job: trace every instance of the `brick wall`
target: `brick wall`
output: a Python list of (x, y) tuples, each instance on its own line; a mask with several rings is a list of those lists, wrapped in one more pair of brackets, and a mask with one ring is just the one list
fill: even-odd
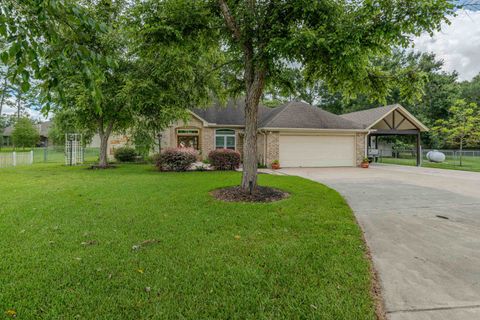
[(215, 140), (215, 129), (213, 128), (208, 128), (204, 127), (201, 131), (201, 138), (202, 142), (201, 149), (201, 155), (202, 159), (207, 159), (210, 152), (215, 149), (215, 144), (214, 146)]
[(266, 163), (269, 168), (274, 160), (279, 160), (279, 132), (270, 132), (268, 133), (267, 134), (267, 142), (266, 159)]
[(109, 160), (113, 160), (114, 156), (114, 150), (125, 146), (130, 145), (129, 137), (127, 135), (113, 134), (115, 135), (111, 135), (108, 141), (107, 148), (107, 156)]
[(236, 129), (235, 128), (236, 132), (236, 152), (237, 150), (240, 154), (242, 160), (243, 158), (243, 154), (244, 138), (243, 131), (241, 135), (240, 132), (240, 130)]
[(363, 160), (366, 155), (365, 152), (365, 138), (366, 134), (362, 133), (357, 133), (356, 136), (356, 165), (359, 166)]

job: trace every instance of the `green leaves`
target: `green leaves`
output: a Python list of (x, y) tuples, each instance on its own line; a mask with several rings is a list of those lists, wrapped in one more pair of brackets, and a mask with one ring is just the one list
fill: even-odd
[(0, 53), (0, 59), (3, 64), (6, 65), (8, 64), (9, 57), (9, 53), (6, 51)]
[[(0, 4), (0, 35), (6, 42), (7, 51), (0, 52), (1, 62), (15, 69), (14, 74), (21, 74), (20, 90), (27, 91), (31, 88), (30, 83), (32, 76), (45, 83), (44, 87), (53, 90), (60, 89), (59, 82), (49, 81), (53, 73), (68, 70), (78, 63), (89, 66), (88, 70), (97, 70), (86, 74), (90, 86), (97, 86), (102, 75), (97, 69), (101, 56), (93, 52), (93, 47), (89, 47), (86, 42), (93, 32), (104, 33), (108, 30), (106, 23), (98, 23), (96, 17), (82, 4), (73, 0), (53, 0), (47, 1), (27, 0), (23, 1), (9, 0), (3, 0)], [(45, 91), (45, 97), (51, 97)], [(99, 103), (98, 98), (92, 103)], [(79, 71), (86, 70), (80, 67)]]
[(443, 119), (436, 121), (435, 125), (432, 129), (435, 138), (442, 140), (448, 145), (452, 147), (478, 146), (478, 142), (480, 137), (480, 107), (475, 103), (468, 103), (464, 100), (459, 99), (449, 109), (449, 115), (447, 119), (443, 120)]

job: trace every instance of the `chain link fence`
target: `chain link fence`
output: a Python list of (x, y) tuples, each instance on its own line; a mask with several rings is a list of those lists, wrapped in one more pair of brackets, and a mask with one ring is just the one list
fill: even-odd
[[(11, 148), (2, 148), (0, 151), (0, 168), (28, 165), (39, 163), (52, 163), (65, 164), (65, 146), (51, 146), (47, 147), (39, 147), (29, 150), (19, 149), (15, 150)], [(87, 147), (82, 149), (83, 155), (84, 163), (92, 163), (98, 161), (99, 155), (99, 148)]]
[[(422, 166), (431, 167), (461, 169), (470, 169), (480, 171), (480, 150), (462, 150), (462, 151), (453, 149), (422, 149)], [(411, 165), (416, 165), (416, 156), (417, 152), (416, 149), (403, 149), (399, 150), (379, 150), (377, 160), (377, 162), (390, 164)], [(434, 150), (440, 151), (445, 154), (446, 158), (443, 163), (435, 163), (431, 162), (426, 158), (426, 154)]]

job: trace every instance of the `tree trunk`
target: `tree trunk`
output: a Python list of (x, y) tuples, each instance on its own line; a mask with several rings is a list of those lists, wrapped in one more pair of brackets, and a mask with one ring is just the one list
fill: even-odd
[(0, 101), (0, 116), (1, 116), (3, 109), (4, 102), (5, 100), (6, 92), (8, 85), (8, 76), (10, 71), (10, 67), (8, 67), (5, 77), (2, 91), (2, 95)]
[(22, 95), (20, 91), (19, 90), (17, 97), (17, 119), (20, 119), (21, 111), (21, 107)]
[(107, 148), (108, 144), (108, 136), (105, 134), (100, 134), (100, 145), (99, 162), (98, 166), (104, 168), (108, 166)]
[(108, 142), (111, 132), (113, 126), (113, 122), (112, 121), (104, 131), (103, 120), (99, 121), (99, 130), (100, 144), (99, 161), (98, 166), (101, 168), (107, 168), (108, 166), (108, 156), (107, 152)]
[[(264, 88), (266, 73), (266, 65), (260, 61), (255, 59), (255, 46), (250, 35), (242, 38), (242, 32), (237, 23), (236, 19), (232, 14), (226, 0), (219, 0), (219, 8), (224, 18), (226, 26), (230, 30), (235, 41), (240, 45), (243, 50), (244, 58), (244, 77), (246, 93), (245, 104), (245, 129), (243, 159), (243, 173), (241, 186), (243, 190), (251, 193), (257, 187), (257, 131), (258, 109), (258, 104)], [(250, 13), (255, 14), (255, 3), (252, 1), (248, 2)], [(263, 51), (264, 47), (261, 45), (258, 51)], [(250, 33), (247, 29), (246, 34)]]
[(247, 92), (245, 100), (245, 128), (243, 156), (243, 173), (241, 186), (243, 190), (251, 193), (257, 186), (257, 171), (258, 167), (257, 150), (257, 138), (258, 116), (258, 107), (261, 95), (263, 91), (264, 85), (265, 71), (258, 71), (254, 77), (253, 82), (249, 85), (247, 85)]

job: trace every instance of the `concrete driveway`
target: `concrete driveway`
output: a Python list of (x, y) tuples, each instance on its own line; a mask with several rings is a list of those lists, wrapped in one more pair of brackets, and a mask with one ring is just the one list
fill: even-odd
[(297, 175), (323, 183), (339, 191), (348, 201), (365, 233), (366, 240), (371, 250), (375, 266), (379, 274), (388, 317), (393, 320), (414, 319), (457, 320), (480, 319), (480, 173), (399, 166), (390, 166), (382, 165), (368, 169), (352, 168), (308, 168), (282, 169), (281, 172), (290, 175)]

